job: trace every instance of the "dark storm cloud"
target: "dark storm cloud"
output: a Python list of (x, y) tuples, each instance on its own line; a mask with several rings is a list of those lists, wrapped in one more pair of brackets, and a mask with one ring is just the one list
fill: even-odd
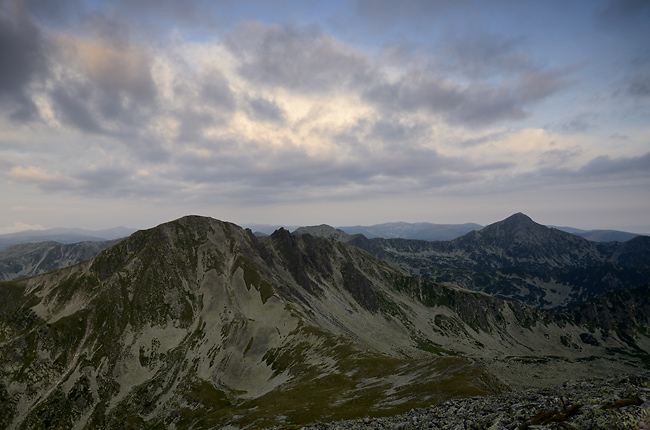
[(364, 94), (368, 100), (379, 105), (385, 110), (397, 110), (411, 111), (422, 110), (441, 115), (450, 122), (473, 126), (482, 126), (506, 120), (519, 120), (529, 115), (527, 109), (536, 103), (554, 94), (565, 85), (562, 72), (528, 72), (520, 74), (514, 83), (495, 85), (479, 82), (466, 85), (443, 79), (427, 70), (413, 68), (395, 82), (374, 83)]
[(322, 34), (317, 27), (265, 26), (259, 23), (250, 22), (241, 25), (228, 36), (226, 42), (231, 51), (241, 59), (239, 71), (243, 77), (256, 84), (282, 87), (307, 93), (346, 89), (362, 83), (368, 78), (369, 66), (366, 57), (344, 46), (328, 36)]
[(7, 110), (11, 118), (20, 122), (38, 118), (38, 111), (30, 96), (29, 85), (47, 75), (47, 45), (39, 29), (29, 16), (21, 1), (5, 0), (0, 2), (0, 57), (3, 63), (0, 67), (0, 108)]
[(286, 116), (285, 112), (275, 101), (267, 99), (263, 97), (248, 97), (246, 100), (246, 112), (250, 118), (257, 121), (274, 123), (280, 125), (286, 124)]

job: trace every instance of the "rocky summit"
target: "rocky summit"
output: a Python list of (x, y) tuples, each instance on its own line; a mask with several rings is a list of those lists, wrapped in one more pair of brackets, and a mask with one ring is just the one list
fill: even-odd
[(283, 228), (262, 239), (235, 225), (204, 217), (190, 216), (134, 234), (79, 264), (28, 278), (0, 283), (0, 414), (4, 428), (249, 428), (302, 426), (346, 419), (377, 419), (462, 398), (506, 394), (515, 389), (545, 387), (575, 378), (636, 372), (650, 364), (650, 285), (612, 291), (563, 312), (544, 311), (445, 283), (414, 277), (354, 246), (329, 238), (292, 235)]

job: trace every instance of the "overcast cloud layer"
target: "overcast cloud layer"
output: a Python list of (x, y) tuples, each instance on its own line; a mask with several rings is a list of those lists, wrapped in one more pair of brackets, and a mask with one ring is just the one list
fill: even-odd
[(588, 228), (618, 228), (650, 233), (650, 13), (649, 1), (540, 2), (415, 0), (349, 1), (166, 1), (0, 0), (0, 187), (3, 204), (0, 213), (0, 234), (31, 227), (105, 228), (120, 225), (144, 228), (193, 212), (239, 223), (352, 225), (393, 221), (466, 222), (491, 223), (521, 210), (542, 223)]

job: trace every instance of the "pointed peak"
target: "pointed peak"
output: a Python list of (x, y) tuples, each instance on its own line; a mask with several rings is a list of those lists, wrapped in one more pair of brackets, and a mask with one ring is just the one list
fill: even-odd
[(521, 212), (519, 212), (510, 216), (503, 221), (509, 221), (528, 222), (534, 222), (530, 217)]
[(492, 226), (502, 226), (510, 228), (525, 227), (545, 227), (540, 224), (536, 223), (533, 219), (523, 213), (518, 212), (501, 221), (492, 224)]
[(509, 237), (514, 234), (518, 234), (518, 232), (536, 232), (535, 235), (546, 234), (548, 228), (535, 222), (530, 217), (520, 212), (515, 214), (514, 214), (503, 220), (487, 226), (480, 230), (482, 235), (505, 237)]

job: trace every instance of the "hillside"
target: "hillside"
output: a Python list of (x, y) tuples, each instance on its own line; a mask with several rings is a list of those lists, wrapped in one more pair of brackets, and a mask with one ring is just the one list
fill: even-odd
[(0, 281), (11, 280), (43, 273), (56, 269), (73, 265), (90, 258), (112, 245), (118, 242), (118, 240), (83, 242), (71, 244), (66, 244), (50, 241), (46, 242), (28, 243), (16, 245), (0, 250)]
[(634, 371), (649, 364), (650, 286), (608, 293), (597, 301), (561, 314), (537, 310), (457, 287), (411, 277), (354, 246), (309, 235), (297, 237), (282, 229), (263, 239), (238, 226), (207, 218), (191, 216), (135, 233), (83, 263), (26, 279), (0, 283), (0, 414), (9, 428), (110, 428), (124, 424), (136, 428), (166, 427), (189, 428), (257, 428), (272, 425), (308, 423), (364, 416), (385, 416), (455, 398), (500, 393), (515, 388), (548, 385), (572, 378)]

